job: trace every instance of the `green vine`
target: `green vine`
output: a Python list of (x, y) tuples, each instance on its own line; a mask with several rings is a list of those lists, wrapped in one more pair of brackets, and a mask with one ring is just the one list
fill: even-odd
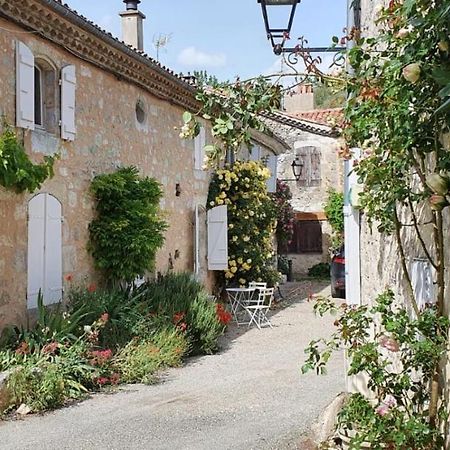
[(104, 272), (108, 281), (115, 283), (126, 282), (131, 282), (138, 276), (142, 276), (145, 272), (153, 268), (157, 250), (163, 245), (164, 239), (163, 234), (167, 227), (166, 222), (160, 218), (159, 203), (162, 193), (159, 183), (152, 178), (139, 176), (138, 168), (133, 167), (125, 167), (111, 174), (104, 174), (96, 176), (92, 182), (91, 190), (97, 201), (97, 218), (93, 220), (89, 226), (90, 238), (89, 248), (94, 258), (96, 266)]
[(44, 162), (40, 164), (33, 164), (26, 153), (24, 146), (19, 141), (13, 129), (7, 124), (3, 122), (3, 131), (0, 135), (0, 184), (7, 189), (14, 190), (17, 194), (26, 191), (31, 193), (38, 189), (46, 179), (53, 176), (53, 169), (54, 161), (59, 156), (44, 156)]
[[(234, 83), (219, 83), (215, 80), (209, 80), (203, 76), (203, 82), (199, 84), (196, 98), (202, 105), (196, 115), (186, 111), (183, 115), (184, 124), (181, 130), (180, 137), (186, 139), (195, 137), (199, 133), (200, 125), (198, 121), (199, 116), (212, 122), (212, 135), (216, 139), (215, 143), (206, 146), (205, 149), (209, 166), (217, 167), (227, 153), (234, 159), (239, 150), (244, 147), (251, 148), (252, 144), (252, 130), (262, 131), (267, 130), (261, 118), (260, 113), (269, 112), (280, 106), (281, 93), (279, 85), (271, 84), (263, 77), (243, 82), (238, 80)], [(204, 83), (210, 82), (213, 86)]]
[(341, 246), (343, 242), (344, 224), (344, 214), (343, 210), (344, 202), (344, 194), (333, 189), (328, 190), (328, 196), (327, 201), (324, 207), (324, 211), (328, 221), (332, 228), (331, 246), (330, 250), (333, 251), (337, 250)]

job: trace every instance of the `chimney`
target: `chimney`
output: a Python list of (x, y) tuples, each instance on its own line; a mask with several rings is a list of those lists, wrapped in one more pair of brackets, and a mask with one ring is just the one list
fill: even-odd
[(121, 12), (120, 15), (122, 18), (122, 38), (125, 43), (140, 51), (143, 51), (143, 21), (146, 17), (142, 12), (138, 10), (138, 6), (141, 1), (139, 0), (124, 0), (126, 7), (126, 11)]
[(287, 112), (295, 114), (295, 113), (314, 110), (315, 108), (314, 88), (312, 84), (303, 84), (303, 83), (298, 86), (297, 91), (292, 93), (291, 95), (287, 94), (284, 98), (284, 107)]

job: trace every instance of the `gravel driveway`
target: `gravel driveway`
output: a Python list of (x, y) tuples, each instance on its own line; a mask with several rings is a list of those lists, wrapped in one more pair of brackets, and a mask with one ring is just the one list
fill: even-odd
[(331, 334), (333, 318), (320, 319), (314, 316), (311, 303), (305, 300), (311, 293), (329, 295), (329, 286), (319, 282), (304, 282), (290, 285), (296, 295), (275, 309), (271, 318), (274, 328), (259, 329), (232, 326), (224, 338), (221, 352), (215, 355), (190, 359), (184, 367), (168, 371), (159, 384), (152, 386), (135, 385), (124, 387), (119, 393), (97, 395), (86, 401), (58, 411), (20, 420), (0, 423), (0, 446), (1, 450), (88, 449), (187, 449), (197, 450), (242, 449), (301, 449), (300, 439), (323, 409), (344, 387), (343, 355), (339, 354), (330, 362), (328, 376), (301, 375), (300, 368), (304, 359), (303, 349), (311, 339)]

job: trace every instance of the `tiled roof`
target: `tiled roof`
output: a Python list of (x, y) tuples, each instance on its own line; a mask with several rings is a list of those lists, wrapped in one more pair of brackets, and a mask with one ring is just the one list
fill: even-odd
[(332, 109), (318, 109), (310, 111), (300, 112), (293, 114), (286, 114), (291, 116), (297, 118), (310, 122), (328, 126), (339, 125), (341, 124), (344, 118), (343, 112), (343, 108), (334, 108)]
[(340, 128), (330, 126), (329, 124), (325, 125), (317, 123), (315, 126), (312, 122), (284, 113), (286, 112), (277, 111), (272, 113), (266, 113), (260, 114), (264, 117), (270, 120), (295, 128), (299, 129), (306, 132), (323, 136), (335, 138), (341, 135)]

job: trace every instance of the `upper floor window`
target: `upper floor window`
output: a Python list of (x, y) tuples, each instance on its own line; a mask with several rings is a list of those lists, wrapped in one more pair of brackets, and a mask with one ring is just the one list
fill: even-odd
[(317, 147), (311, 146), (304, 146), (296, 149), (296, 155), (300, 160), (303, 164), (303, 169), (301, 173), (300, 178), (298, 181), (298, 186), (312, 187), (321, 185), (321, 151)]
[(32, 130), (37, 127), (51, 133), (56, 134), (59, 126), (61, 127), (61, 138), (68, 140), (74, 140), (76, 132), (75, 123), (75, 99), (76, 81), (75, 66), (67, 65), (61, 69), (61, 80), (59, 80), (58, 71), (46, 58), (35, 57), (31, 49), (18, 40), (16, 50), (16, 126)]

